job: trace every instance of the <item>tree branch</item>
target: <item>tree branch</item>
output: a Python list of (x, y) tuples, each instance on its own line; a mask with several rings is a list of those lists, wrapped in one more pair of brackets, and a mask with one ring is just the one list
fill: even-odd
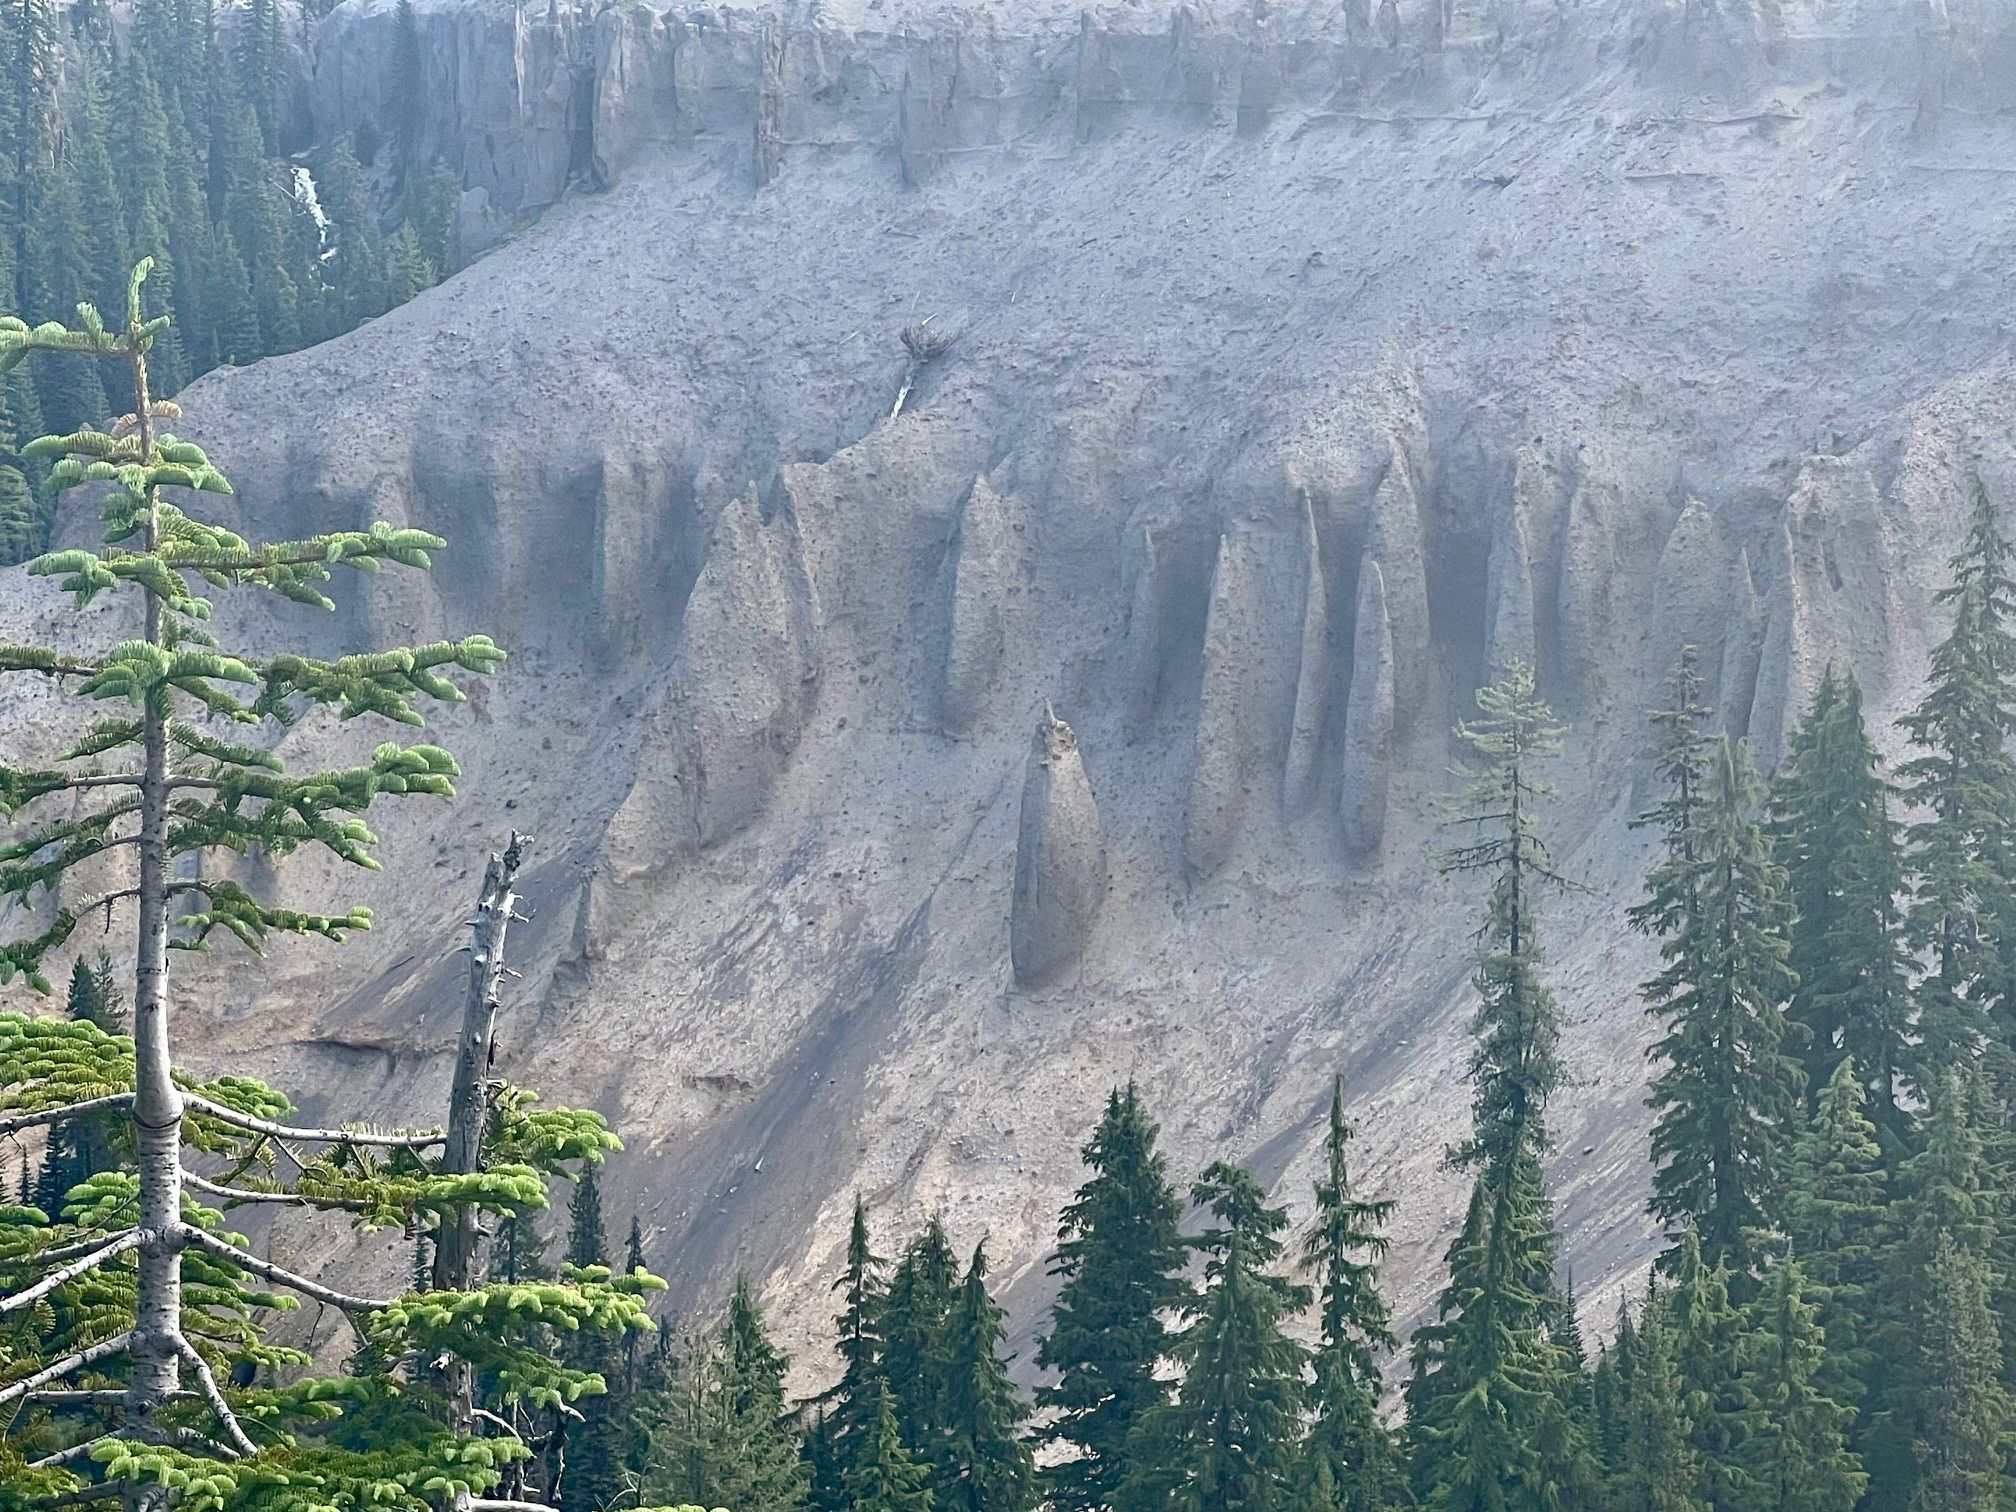
[[(96, 1390), (49, 1390), (29, 1392), (26, 1400), (58, 1406), (69, 1405), (75, 1406), (92, 1405), (116, 1406), (124, 1404), (130, 1393), (122, 1387)], [(168, 1393), (165, 1400), (175, 1401), (195, 1399), (197, 1393), (184, 1390)]]
[(78, 1352), (0, 1390), (0, 1406), (28, 1395), (38, 1388), (86, 1366), (127, 1350), (133, 1342), (133, 1335), (128, 1332)]
[(373, 1205), (361, 1199), (317, 1196), (293, 1191), (265, 1191), (227, 1186), (186, 1171), (183, 1178), (189, 1186), (231, 1203), (260, 1203), (303, 1206), (326, 1210), (371, 1211)]
[(57, 1108), (0, 1117), (0, 1137), (26, 1129), (48, 1125), (126, 1106), (132, 1102), (132, 1093), (118, 1093)]
[(70, 1281), (96, 1268), (141, 1243), (141, 1235), (137, 1229), (127, 1231), (84, 1257), (51, 1273), (39, 1282), (23, 1290), (0, 1299), (0, 1316), (25, 1307)]
[(185, 1225), (182, 1232), (185, 1241), (244, 1268), (263, 1279), (285, 1286), (315, 1300), (341, 1309), (346, 1312), (371, 1312), (383, 1310), (393, 1305), (392, 1301), (361, 1298), (339, 1292), (240, 1249), (204, 1230)]
[(73, 1460), (87, 1457), (92, 1449), (115, 1435), (106, 1434), (76, 1444), (40, 1459), (30, 1462), (28, 1468), (37, 1470), (57, 1468)]
[(321, 1129), (283, 1125), (246, 1114), (193, 1093), (185, 1093), (185, 1102), (190, 1106), (235, 1127), (280, 1138), (335, 1144), (370, 1145), (415, 1148), (441, 1143), (444, 1137), (440, 1131), (414, 1131), (381, 1133), (339, 1129)]
[(55, 1264), (84, 1255), (109, 1242), (107, 1236), (101, 1233), (89, 1239), (44, 1250), (22, 1257), (23, 1262), (33, 1261), (45, 1264)]
[(196, 1374), (201, 1390), (224, 1432), (226, 1438), (238, 1456), (257, 1455), (257, 1446), (247, 1437), (234, 1413), (225, 1399), (208, 1364), (187, 1338), (178, 1331), (173, 1335), (177, 1350)]

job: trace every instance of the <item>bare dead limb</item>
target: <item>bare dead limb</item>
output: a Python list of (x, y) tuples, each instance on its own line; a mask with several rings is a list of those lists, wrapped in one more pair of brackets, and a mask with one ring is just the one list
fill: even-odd
[(0, 1117), (0, 1135), (11, 1134), (25, 1129), (50, 1125), (99, 1112), (126, 1108), (132, 1101), (132, 1093), (118, 1093), (57, 1108)]
[(115, 1436), (108, 1434), (81, 1442), (29, 1463), (29, 1469), (47, 1469), (56, 1468), (77, 1459), (88, 1457), (91, 1450)]
[(257, 1203), (302, 1206), (326, 1210), (370, 1211), (373, 1205), (361, 1199), (319, 1196), (292, 1191), (269, 1191), (231, 1187), (185, 1171), (184, 1180), (188, 1186), (229, 1203), (240, 1204), (253, 1204)]
[(100, 1234), (90, 1239), (41, 1251), (25, 1258), (32, 1261), (47, 1264), (57, 1263), (87, 1254), (109, 1242), (107, 1236)]
[(351, 1313), (382, 1311), (394, 1304), (389, 1300), (362, 1298), (342, 1293), (246, 1252), (204, 1230), (185, 1225), (181, 1231), (185, 1242), (238, 1265), (264, 1279), (286, 1287), (312, 1299)]
[(228, 1457), (256, 1455), (258, 1449), (247, 1436), (223, 1395), (207, 1362), (189, 1341), (178, 1332), (174, 1337), (177, 1350), (195, 1373), (201, 1390), (235, 1454)]
[(137, 1229), (127, 1231), (80, 1259), (51, 1273), (30, 1287), (0, 1299), (0, 1316), (27, 1306), (63, 1285), (97, 1268), (112, 1259), (140, 1245), (143, 1237)]
[(416, 1148), (443, 1143), (443, 1132), (427, 1130), (381, 1132), (289, 1126), (252, 1116), (194, 1093), (184, 1093), (186, 1105), (232, 1126), (282, 1139), (294, 1139), (307, 1142)]
[(0, 1405), (25, 1397), (51, 1382), (98, 1361), (126, 1351), (133, 1343), (133, 1335), (128, 1332), (78, 1352), (0, 1390)]

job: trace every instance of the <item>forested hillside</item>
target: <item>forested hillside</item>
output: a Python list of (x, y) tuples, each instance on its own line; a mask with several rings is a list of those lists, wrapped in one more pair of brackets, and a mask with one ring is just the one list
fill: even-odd
[[(446, 166), (417, 154), (410, 117), (312, 147), (297, 139), (300, 31), (313, 17), (275, 0), (227, 9), (188, 0), (144, 0), (131, 7), (9, 0), (0, 11), (0, 56), (8, 86), (0, 126), (0, 279), (9, 307), (32, 320), (68, 319), (79, 300), (118, 309), (128, 270), (143, 255), (156, 258), (150, 296), (177, 321), (155, 356), (155, 387), (165, 397), (219, 364), (241, 365), (327, 340), (411, 297), (454, 269), (457, 178)], [(108, 412), (100, 375), (84, 367), (14, 374), (0, 393), (0, 562), (21, 562), (46, 540), (50, 516), (31, 497), (41, 475), (18, 448), (46, 430), (62, 435)], [(401, 26), (413, 83), (401, 93), (417, 111), (417, 42), (409, 9)]]

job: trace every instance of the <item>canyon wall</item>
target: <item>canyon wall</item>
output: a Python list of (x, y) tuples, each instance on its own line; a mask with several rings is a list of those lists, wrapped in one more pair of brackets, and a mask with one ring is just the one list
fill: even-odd
[[(482, 628), (514, 652), (495, 684), (437, 723), (469, 771), (457, 804), (385, 815), (383, 875), (290, 864), (285, 897), (373, 903), (382, 926), (346, 947), (197, 962), (175, 989), (190, 1058), (267, 1074), (317, 1115), (405, 1113), (445, 1095), (466, 917), (486, 849), (514, 827), (536, 837), (499, 1057), (502, 1073), (609, 1112), (629, 1141), (603, 1200), (619, 1225), (633, 1208), (686, 1316), (751, 1270), (804, 1355), (820, 1332), (853, 1194), (867, 1196), (886, 1251), (935, 1210), (962, 1246), (986, 1235), (1022, 1337), (1049, 1296), (1042, 1261), (1106, 1088), (1139, 1079), (1184, 1179), (1215, 1156), (1244, 1158), (1304, 1218), (1331, 1073), (1351, 1078), (1366, 1182), (1401, 1201), (1391, 1279), (1404, 1317), (1427, 1301), (1461, 1195), (1438, 1152), (1463, 1119), (1474, 889), (1432, 875), (1454, 720), (1493, 663), (1527, 657), (1573, 732), (1548, 827), (1581, 892), (1552, 901), (1549, 967), (1571, 1025), (1552, 1176), (1579, 1288), (1604, 1315), (1647, 1256), (1642, 978), (1653, 952), (1622, 928), (1646, 855), (1625, 821), (1648, 800), (1646, 711), (1681, 643), (1699, 647), (1720, 719), (1771, 761), (1824, 666), (1851, 667), (1886, 723), (1916, 695), (1970, 474), (2016, 496), (2009, 353), (2016, 229), (2002, 202), (2016, 133), (2016, 22), (1990, 0), (1355, 0), (1304, 6), (817, 5), (695, 11), (417, 0), (427, 139), (463, 174), (470, 234), (502, 242), (449, 282), (326, 347), (207, 377), (182, 397), (250, 532), (411, 521), (450, 538), (433, 577), (352, 584), (338, 615), (254, 618), (248, 632), (336, 648)], [(312, 38), (309, 95), (323, 137), (384, 115), (393, 7), (347, 0)], [(912, 362), (898, 335), (929, 320), (953, 336), (890, 414)], [(400, 1255), (329, 1235), (327, 1264), (396, 1273)], [(8, 578), (9, 620), (45, 623), (44, 586)], [(310, 722), (288, 739), (308, 756), (366, 736)]]

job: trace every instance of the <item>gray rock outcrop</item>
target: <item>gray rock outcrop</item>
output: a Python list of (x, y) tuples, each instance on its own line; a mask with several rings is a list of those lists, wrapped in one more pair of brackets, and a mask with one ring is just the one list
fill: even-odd
[(1348, 849), (1359, 856), (1376, 854), (1384, 837), (1392, 776), (1395, 723), (1394, 635), (1387, 605), (1382, 567), (1370, 558), (1361, 566), (1352, 645), (1352, 677), (1346, 715), (1341, 817), (1343, 838)]
[(1303, 553), (1306, 563), (1299, 653), (1283, 800), (1290, 815), (1309, 809), (1319, 795), (1333, 681), (1328, 586), (1321, 559), (1321, 547), (1313, 505), (1305, 493)]
[(1010, 933), (1011, 961), (1016, 982), (1025, 987), (1041, 986), (1077, 960), (1096, 923), (1108, 891), (1108, 863), (1098, 804), (1088, 781), (1076, 735), (1066, 723), (1047, 711), (1038, 723), (1023, 782), (1018, 821)]
[(985, 476), (976, 478), (960, 515), (957, 538), (950, 556), (946, 642), (940, 710), (949, 730), (966, 731), (984, 705), (999, 672), (1005, 643), (1005, 625), (1010, 608), (1020, 597), (1017, 548), (1008, 505)]

